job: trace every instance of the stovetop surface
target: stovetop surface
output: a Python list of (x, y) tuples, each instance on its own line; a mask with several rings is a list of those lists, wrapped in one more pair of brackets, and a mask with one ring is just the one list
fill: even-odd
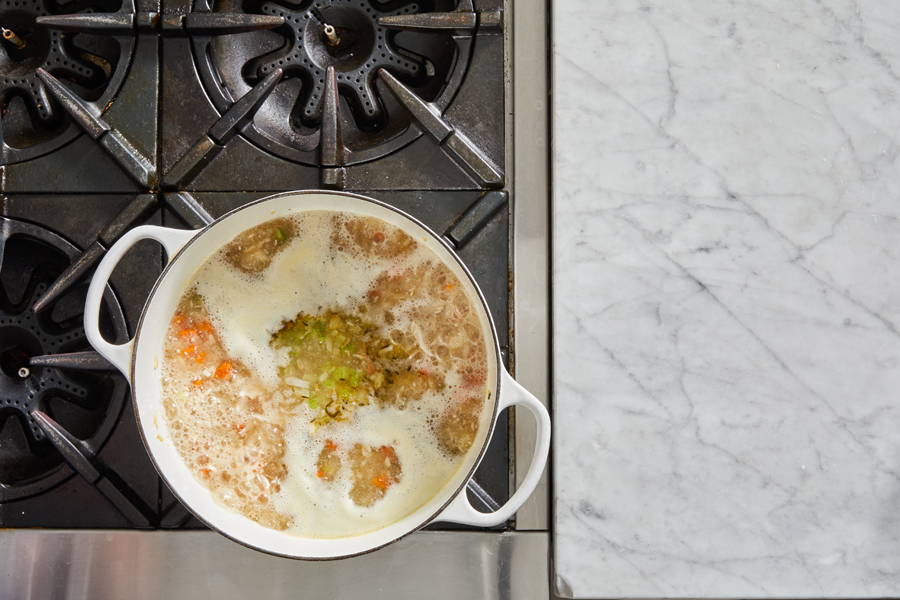
[[(5, 138), (0, 163), (0, 216), (51, 232), (74, 245), (70, 255), (56, 253), (53, 266), (28, 249), (27, 234), (4, 232), (0, 254), (0, 285), (31, 271), (45, 273), (33, 297), (42, 297), (70, 264), (84, 271), (61, 279), (71, 284), (33, 319), (67, 302), (77, 314), (93, 261), (128, 228), (143, 223), (192, 228), (247, 202), (278, 191), (325, 187), (354, 191), (380, 199), (414, 215), (455, 246), (487, 297), (505, 357), (510, 343), (510, 200), (503, 188), (504, 142), (504, 46), (498, 1), (433, 2), (322, 0), (296, 3), (171, 1), (161, 6), (142, 0), (132, 6), (87, 1), (58, 5), (47, 0), (0, 0), (0, 17), (18, 24), (17, 38), (36, 45), (41, 35), (53, 35), (50, 51), (25, 56), (10, 49), (0, 59), (2, 119), (17, 117), (18, 136)], [(177, 504), (155, 472), (142, 446), (128, 395), (79, 384), (94, 378), (124, 381), (108, 371), (37, 367), (23, 378), (18, 368), (1, 374), (13, 383), (51, 373), (58, 388), (73, 380), (69, 400), (33, 403), (64, 427), (67, 412), (107, 407), (117, 417), (89, 452), (102, 473), (91, 483), (54, 453), (60, 437), (12, 407), (0, 407), (0, 439), (50, 458), (33, 475), (13, 468), (22, 461), (0, 459), (0, 525), (10, 527), (93, 528), (184, 528), (203, 527)], [(125, 257), (110, 281), (124, 330), (115, 332), (115, 315), (107, 317), (112, 335), (132, 334), (147, 296), (164, 263), (159, 247), (143, 241)], [(509, 442), (507, 416), (501, 415), (493, 441), (475, 480), (499, 504), (509, 496)], [(402, 22), (421, 11), (458, 10), (454, 28), (423, 32), (423, 22)], [(286, 19), (276, 27), (233, 33), (234, 27), (248, 29), (246, 13)], [(21, 359), (22, 346), (0, 325), (0, 355)], [(90, 438), (102, 427), (86, 418), (82, 431), (68, 431), (81, 441)], [(340, 41), (333, 46), (314, 29), (328, 21)], [(87, 350), (79, 334), (69, 347), (53, 346), (54, 353)], [(115, 63), (116, 46), (96, 41), (106, 36), (121, 42)], [(25, 9), (45, 18), (44, 24), (28, 21)], [(14, 304), (5, 288), (0, 303)], [(40, 65), (49, 75), (33, 75)], [(27, 353), (48, 352), (27, 346)], [(76, 457), (74, 468), (87, 469)], [(81, 12), (75, 19), (59, 14)], [(12, 403), (18, 396), (2, 391)], [(224, 12), (227, 20), (209, 19)]]

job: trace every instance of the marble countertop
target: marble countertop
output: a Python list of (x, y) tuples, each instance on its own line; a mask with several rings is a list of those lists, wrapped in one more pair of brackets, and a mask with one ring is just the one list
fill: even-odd
[(557, 592), (564, 597), (871, 597), (900, 595), (900, 2), (893, 0), (678, 0), (554, 0), (553, 300), (554, 304), (554, 567)]

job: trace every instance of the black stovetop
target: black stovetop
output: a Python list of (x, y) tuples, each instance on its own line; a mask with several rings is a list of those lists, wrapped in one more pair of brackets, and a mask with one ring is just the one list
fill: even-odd
[[(496, 323), (504, 354), (509, 344), (510, 202), (503, 188), (504, 52), (500, 1), (317, 0), (291, 2), (174, 0), (161, 7), (142, 0), (135, 6), (115, 0), (0, 0), (0, 26), (14, 33), (0, 40), (0, 135), (4, 135), (0, 167), (0, 527), (145, 528), (203, 527), (177, 504), (154, 471), (140, 441), (124, 380), (90, 355), (80, 327), (81, 307), (91, 267), (122, 232), (141, 222), (192, 228), (247, 202), (277, 191), (325, 187), (355, 191), (388, 202), (419, 218), (454, 245), (481, 285)], [(129, 253), (112, 277), (103, 319), (109, 338), (123, 341), (134, 329), (149, 290), (164, 264), (160, 248), (144, 241)], [(500, 504), (509, 496), (509, 441), (505, 414), (475, 480)]]

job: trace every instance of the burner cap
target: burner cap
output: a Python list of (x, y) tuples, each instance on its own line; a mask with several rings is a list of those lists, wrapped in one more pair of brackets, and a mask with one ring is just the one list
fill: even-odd
[[(35, 313), (31, 305), (77, 254), (76, 248), (51, 231), (23, 222), (0, 217), (0, 374), (0, 501), (32, 495), (51, 487), (72, 474), (29, 413), (35, 409), (43, 410), (95, 451), (104, 443), (119, 417), (127, 392), (127, 386), (121, 377), (108, 372), (68, 372), (62, 369), (29, 366), (30, 357), (89, 349), (82, 326), (81, 310), (84, 302), (85, 285), (63, 296), (47, 312)], [(123, 340), (127, 335), (124, 317), (112, 293), (108, 290), (102, 322), (109, 339)]]
[(319, 164), (319, 129), (321, 124), (327, 68), (334, 67), (341, 104), (341, 129), (347, 165), (375, 159), (408, 145), (422, 134), (407, 112), (377, 78), (377, 71), (385, 68), (427, 102), (432, 102), (442, 110), (449, 105), (464, 76), (472, 41), (472, 32), (396, 30), (378, 24), (379, 17), (427, 12), (472, 10), (471, 0), (396, 0), (385, 2), (373, 0), (244, 0), (219, 0), (212, 9), (208, 0), (195, 0), (194, 12), (218, 11), (283, 16), (286, 23), (278, 29), (217, 36), (193, 36), (194, 53), (204, 86), (220, 113), (268, 73), (282, 68), (286, 76), (256, 114), (252, 127), (242, 132), (255, 143), (282, 158), (314, 166)]

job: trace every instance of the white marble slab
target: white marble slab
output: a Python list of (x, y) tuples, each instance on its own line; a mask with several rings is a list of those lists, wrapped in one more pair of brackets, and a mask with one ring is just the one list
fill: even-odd
[(555, 583), (561, 595), (581, 597), (866, 597), (900, 595), (900, 16), (898, 0), (554, 0), (554, 153)]

